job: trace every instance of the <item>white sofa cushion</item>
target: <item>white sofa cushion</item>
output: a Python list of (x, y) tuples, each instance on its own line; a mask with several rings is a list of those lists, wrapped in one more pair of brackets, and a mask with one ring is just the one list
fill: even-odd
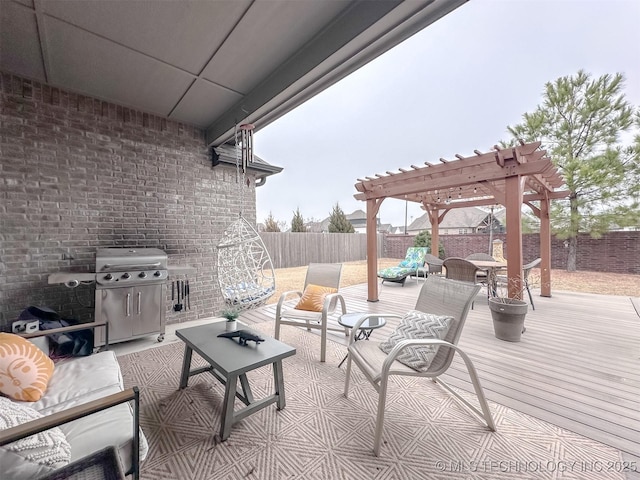
[(56, 362), (53, 375), (50, 380), (44, 396), (38, 402), (26, 403), (44, 415), (67, 409), (77, 405), (86, 403), (109, 394), (120, 392), (124, 389), (122, 377), (117, 359), (113, 351), (104, 351), (99, 353), (83, 357), (74, 357)]
[[(101, 398), (107, 395), (124, 391), (124, 385), (116, 355), (113, 351), (103, 351), (89, 356), (77, 357), (57, 361), (47, 389), (41, 399), (36, 402), (20, 402), (34, 408), (44, 415), (57, 412)], [(71, 462), (103, 449), (107, 445), (113, 445), (117, 450), (121, 464), (125, 472), (131, 468), (131, 455), (133, 424), (132, 407), (128, 404), (122, 404), (60, 426), (71, 446)], [(148, 450), (148, 442), (140, 430), (140, 461), (146, 457)]]
[[(0, 462), (2, 478), (17, 480), (23, 479), (28, 480), (42, 476), (69, 463), (71, 458), (71, 447), (64, 434), (60, 428), (53, 428), (0, 447)], [(0, 397), (0, 430), (16, 426), (43, 417), (36, 410), (23, 403), (14, 401), (4, 397)]]
[[(127, 403), (118, 405), (103, 411), (94, 413), (89, 416), (60, 426), (71, 446), (71, 461), (74, 461), (103, 449), (106, 445), (113, 445), (118, 453), (120, 462), (125, 472), (131, 468), (132, 451), (133, 417), (131, 406)], [(140, 462), (146, 457), (148, 450), (148, 442), (140, 429)]]

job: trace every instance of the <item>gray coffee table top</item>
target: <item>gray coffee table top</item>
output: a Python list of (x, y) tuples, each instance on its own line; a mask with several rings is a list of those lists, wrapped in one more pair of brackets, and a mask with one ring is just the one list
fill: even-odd
[(296, 354), (295, 348), (290, 346), (264, 334), (239, 324), (238, 329), (246, 330), (266, 340), (257, 345), (249, 340), (247, 346), (238, 345), (238, 338), (233, 339), (216, 337), (220, 333), (225, 332), (225, 321), (177, 330), (175, 334), (223, 375), (241, 374)]

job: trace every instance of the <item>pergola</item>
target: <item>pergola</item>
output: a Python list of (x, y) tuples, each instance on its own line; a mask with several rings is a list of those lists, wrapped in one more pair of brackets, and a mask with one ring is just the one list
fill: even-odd
[(557, 190), (564, 186), (564, 181), (544, 150), (539, 149), (541, 142), (525, 143), (521, 141), (519, 146), (508, 148), (494, 146), (492, 151), (485, 153), (475, 150), (475, 156), (466, 157), (456, 154), (457, 159), (450, 161), (440, 157), (440, 164), (411, 165), (411, 169), (403, 169), (360, 179), (355, 186), (359, 193), (353, 195), (356, 199), (366, 201), (367, 228), (368, 301), (378, 301), (376, 223), (377, 214), (384, 199), (393, 198), (420, 203), (428, 214), (432, 227), (432, 251), (437, 253), (439, 242), (438, 226), (450, 209), (477, 206), (503, 205), (506, 209), (506, 233), (507, 267), (509, 298), (518, 297), (522, 291), (522, 244), (521, 205), (526, 203), (540, 220), (541, 296), (550, 296), (551, 240), (549, 209), (551, 200), (569, 197), (569, 190)]

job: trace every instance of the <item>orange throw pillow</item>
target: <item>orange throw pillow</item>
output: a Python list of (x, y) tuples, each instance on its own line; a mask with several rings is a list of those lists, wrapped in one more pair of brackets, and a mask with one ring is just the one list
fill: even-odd
[(35, 345), (26, 339), (17, 335), (8, 333), (0, 333), (0, 392), (5, 395), (15, 400), (30, 402), (38, 401), (43, 394), (53, 373), (54, 367), (53, 361), (48, 357)]
[(325, 298), (328, 294), (336, 293), (337, 289), (336, 288), (320, 286), (311, 284), (308, 284), (306, 287), (300, 300), (294, 309), (320, 312), (322, 311)]

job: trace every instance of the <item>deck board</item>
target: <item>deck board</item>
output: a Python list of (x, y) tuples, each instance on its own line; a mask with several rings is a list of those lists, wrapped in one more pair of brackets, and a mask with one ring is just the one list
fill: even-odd
[[(480, 292), (468, 317), (459, 344), (474, 362), (487, 397), (491, 400), (634, 455), (640, 452), (640, 319), (631, 298), (570, 292), (555, 292), (550, 299), (534, 295), (536, 310), (529, 309), (526, 320), (527, 331), (518, 344), (495, 339), (486, 297)], [(403, 287), (396, 285), (381, 285), (378, 302), (368, 302), (366, 283), (341, 289), (349, 311), (402, 314), (413, 307), (421, 284), (410, 281)], [(458, 357), (443, 377), (449, 384), (467, 391), (474, 391), (463, 363)], [(243, 322), (274, 322), (275, 304), (243, 313)], [(398, 323), (390, 320), (385, 327), (375, 331), (372, 340), (385, 338)], [(339, 334), (329, 334), (329, 338), (346, 345), (347, 339)], [(335, 361), (336, 365), (341, 360), (328, 358), (328, 362)]]

